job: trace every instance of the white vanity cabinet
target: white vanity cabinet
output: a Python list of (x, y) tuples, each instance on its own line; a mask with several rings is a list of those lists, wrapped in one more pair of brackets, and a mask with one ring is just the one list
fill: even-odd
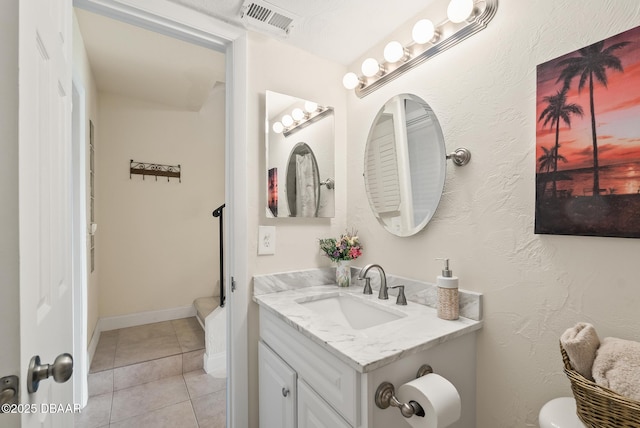
[[(421, 365), (430, 364), (435, 372), (453, 383), (461, 397), (462, 417), (449, 428), (475, 428), (475, 370), (476, 338), (475, 329), (451, 334), (444, 338), (432, 334), (436, 339), (427, 346), (416, 349), (392, 347), (398, 351), (396, 355), (383, 361), (372, 359), (365, 365), (345, 352), (341, 353), (327, 342), (321, 343), (296, 323), (296, 316), (284, 317), (266, 307), (260, 306), (259, 383), (260, 428), (400, 428), (409, 426), (397, 408), (379, 409), (374, 402), (377, 387), (383, 382), (391, 382), (397, 388), (413, 379)], [(390, 349), (395, 338), (392, 330), (384, 337), (375, 336), (379, 330), (360, 331), (336, 330), (330, 340), (336, 343), (353, 343), (355, 336), (369, 339), (373, 336), (371, 343), (358, 346), (358, 355), (376, 355)], [(451, 322), (436, 320), (430, 325), (419, 325), (411, 334), (419, 334), (423, 330), (443, 328), (469, 322), (462, 320)], [(430, 307), (417, 309), (434, 312)]]
[[(284, 370), (276, 375), (274, 367), (279, 365), (271, 361), (274, 357), (278, 359), (281, 367), (289, 367), (297, 380), (295, 393), (291, 393), (290, 397), (297, 414), (297, 425), (291, 425), (300, 428), (341, 428), (358, 427), (359, 403), (359, 386), (360, 376), (355, 370), (275, 316), (268, 311), (260, 310), (260, 351), (259, 360), (260, 428), (287, 427), (288, 419), (281, 425), (274, 422), (287, 416), (278, 402), (282, 397), (280, 382), (284, 385), (290, 377), (282, 374)], [(271, 395), (276, 393), (280, 395), (277, 402)]]
[(296, 372), (264, 344), (259, 342), (259, 385), (260, 407), (259, 412), (260, 426), (265, 428), (270, 427), (295, 428), (297, 395), (297, 379)]
[(344, 419), (303, 380), (298, 380), (296, 372), (266, 345), (259, 341), (259, 384), (260, 407), (259, 411), (260, 427), (269, 428), (275, 427), (282, 428), (348, 428), (352, 427)]

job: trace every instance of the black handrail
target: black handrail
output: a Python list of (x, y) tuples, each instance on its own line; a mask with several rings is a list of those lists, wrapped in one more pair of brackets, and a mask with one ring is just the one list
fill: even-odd
[(224, 280), (224, 255), (223, 216), (223, 210), (226, 204), (222, 204), (221, 206), (215, 209), (212, 213), (213, 217), (220, 217), (219, 228), (220, 228), (219, 235), (220, 268), (220, 307), (224, 307), (225, 303)]

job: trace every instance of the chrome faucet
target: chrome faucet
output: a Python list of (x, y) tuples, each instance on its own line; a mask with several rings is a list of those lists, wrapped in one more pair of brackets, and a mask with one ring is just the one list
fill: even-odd
[(386, 275), (383, 269), (380, 265), (376, 264), (369, 264), (362, 268), (358, 276), (358, 279), (369, 279), (365, 276), (369, 270), (374, 267), (378, 269), (380, 273), (380, 288), (378, 298), (381, 299), (388, 299), (388, 292), (387, 288)]

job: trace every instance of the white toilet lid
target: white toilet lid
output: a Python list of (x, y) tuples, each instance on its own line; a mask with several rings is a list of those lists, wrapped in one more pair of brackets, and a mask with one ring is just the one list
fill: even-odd
[(585, 425), (581, 422), (576, 413), (576, 405), (574, 397), (562, 397), (551, 400), (544, 405), (540, 411), (539, 416), (539, 422), (540, 428), (585, 428)]

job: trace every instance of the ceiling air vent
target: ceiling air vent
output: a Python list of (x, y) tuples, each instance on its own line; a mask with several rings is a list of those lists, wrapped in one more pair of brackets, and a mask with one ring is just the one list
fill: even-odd
[(292, 13), (267, 2), (262, 0), (248, 0), (243, 3), (241, 10), (241, 19), (248, 27), (273, 34), (286, 37), (290, 32), (297, 17)]

